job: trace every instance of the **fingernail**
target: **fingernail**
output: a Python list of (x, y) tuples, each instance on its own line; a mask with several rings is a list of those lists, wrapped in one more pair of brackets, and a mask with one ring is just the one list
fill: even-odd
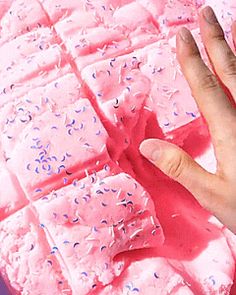
[(149, 140), (144, 140), (141, 144), (139, 148), (140, 151), (143, 156), (149, 160), (153, 162), (157, 161), (159, 159), (161, 154), (161, 149), (159, 144), (158, 146), (158, 140), (154, 139), (147, 139)]
[(178, 34), (179, 32), (179, 35), (181, 38), (185, 43), (189, 43), (191, 42), (193, 38), (189, 30), (184, 27), (183, 27), (179, 30)]
[(218, 23), (218, 21), (214, 12), (212, 8), (208, 6), (204, 8), (203, 11), (203, 15), (205, 19), (209, 24), (213, 24)]

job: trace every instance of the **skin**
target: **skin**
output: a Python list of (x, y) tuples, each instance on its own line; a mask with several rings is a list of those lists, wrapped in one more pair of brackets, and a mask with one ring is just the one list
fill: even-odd
[[(177, 35), (177, 57), (183, 72), (198, 106), (208, 125), (217, 161), (217, 170), (215, 174), (209, 173), (198, 164), (184, 151), (180, 148), (170, 143), (157, 139), (148, 139), (142, 142), (140, 146), (140, 153), (171, 178), (177, 181), (189, 190), (203, 207), (211, 212), (224, 224), (233, 232), (236, 233), (236, 128), (236, 109), (233, 102), (236, 102), (236, 56), (225, 40), (223, 31), (213, 11), (210, 7), (205, 7), (200, 13), (199, 19), (202, 38), (214, 73), (206, 66), (201, 57), (197, 46), (189, 30), (185, 28), (181, 28)], [(236, 21), (232, 26), (232, 33), (235, 46), (236, 44)], [(228, 97), (230, 92), (231, 100)]]

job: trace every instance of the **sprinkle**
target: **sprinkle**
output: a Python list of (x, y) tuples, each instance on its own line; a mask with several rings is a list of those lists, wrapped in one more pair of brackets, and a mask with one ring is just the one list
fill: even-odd
[(52, 261), (51, 260), (47, 260), (47, 264), (48, 262), (51, 266), (52, 265)]
[(31, 252), (34, 248), (34, 245), (32, 243), (31, 246), (30, 250)]
[(159, 277), (156, 272), (154, 272), (154, 276), (157, 280)]
[(190, 112), (186, 112), (187, 115), (190, 115), (194, 118), (196, 118), (196, 115), (194, 113)]
[(27, 164), (26, 168), (28, 169), (26, 170), (30, 170), (30, 165), (32, 164), (28, 163), (30, 164)]
[(100, 203), (102, 204), (102, 206), (106, 207), (108, 205), (104, 203), (104, 202)]
[(35, 170), (35, 171), (38, 175), (40, 173), (38, 167), (36, 167)]
[(141, 291), (137, 288), (134, 288), (133, 287), (132, 292), (138, 292)]
[(72, 155), (66, 152), (66, 156), (69, 157), (73, 156)]
[(101, 219), (101, 223), (108, 224), (108, 223), (104, 218), (102, 221)]
[(102, 251), (107, 247), (105, 246), (103, 246), (99, 249)]
[(58, 247), (54, 246), (52, 249), (51, 254), (54, 254), (57, 250), (58, 252)]
[(79, 222), (79, 218), (78, 217), (74, 219), (73, 218), (72, 222), (75, 223)]
[(93, 73), (92, 76), (95, 80), (96, 78), (96, 73)]
[(137, 229), (130, 237), (130, 239), (131, 239), (138, 235), (139, 233), (143, 231), (143, 229), (139, 228), (141, 229)]
[(74, 201), (76, 204), (79, 204), (79, 202), (77, 198), (75, 198)]
[(88, 276), (87, 272), (83, 271), (85, 272), (81, 272), (81, 274), (86, 276), (87, 277)]
[(74, 243), (73, 248), (74, 248), (80, 244), (81, 243), (78, 242)]
[(111, 74), (110, 70), (107, 70), (108, 75), (110, 76)]
[(35, 192), (42, 192), (42, 189), (41, 188), (37, 188), (36, 190), (35, 188)]

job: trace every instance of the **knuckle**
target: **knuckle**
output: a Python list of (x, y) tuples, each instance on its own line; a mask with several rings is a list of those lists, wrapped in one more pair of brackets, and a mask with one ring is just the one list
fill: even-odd
[(228, 78), (229, 77), (231, 77), (236, 78), (236, 58), (234, 57), (230, 57), (227, 62), (223, 68), (224, 68), (223, 71), (223, 75)]
[(218, 90), (220, 86), (219, 83), (219, 82), (216, 76), (210, 73), (203, 76), (202, 77), (199, 82), (200, 89), (204, 91), (214, 91)]
[(169, 158), (165, 164), (166, 166), (167, 175), (176, 180), (178, 180), (181, 176), (186, 166), (186, 163), (184, 155), (181, 153), (176, 153), (169, 157)]

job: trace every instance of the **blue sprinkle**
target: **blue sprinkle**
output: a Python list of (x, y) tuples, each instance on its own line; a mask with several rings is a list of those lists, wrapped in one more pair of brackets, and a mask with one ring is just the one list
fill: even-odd
[(66, 240), (62, 243), (67, 244), (71, 243), (67, 240)]
[(81, 272), (81, 274), (86, 276), (87, 277), (88, 276), (87, 272)]
[(133, 288), (132, 291), (135, 292), (136, 291), (137, 292), (141, 291), (137, 288)]

